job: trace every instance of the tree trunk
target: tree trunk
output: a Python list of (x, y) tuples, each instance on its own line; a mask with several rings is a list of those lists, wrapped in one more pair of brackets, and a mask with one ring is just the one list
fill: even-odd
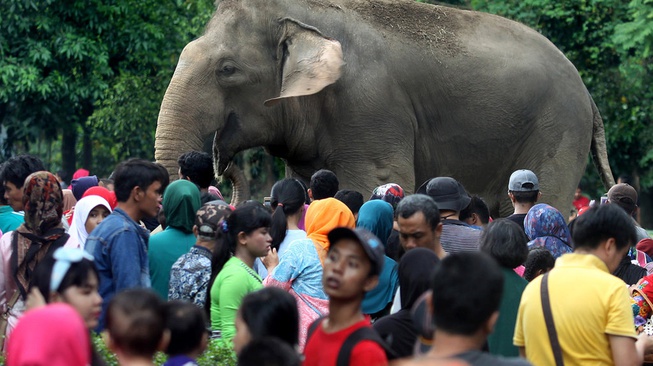
[(91, 130), (89, 126), (85, 123), (83, 127), (83, 147), (82, 166), (90, 171), (93, 171), (92, 149)]
[(64, 176), (62, 177), (66, 182), (70, 182), (72, 176), (76, 169), (76, 153), (77, 131), (76, 126), (72, 125), (67, 128), (64, 128), (62, 134), (62, 143), (61, 147), (62, 159), (62, 169), (64, 172)]

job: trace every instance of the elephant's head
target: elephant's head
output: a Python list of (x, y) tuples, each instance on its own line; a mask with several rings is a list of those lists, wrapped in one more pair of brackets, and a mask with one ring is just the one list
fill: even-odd
[(245, 149), (258, 146), (271, 147), (280, 155), (294, 148), (293, 133), (308, 127), (294, 125), (292, 115), (298, 104), (290, 102), (287, 98), (314, 95), (339, 79), (343, 60), (340, 43), (323, 35), (319, 30), (293, 19), (281, 16), (282, 12), (271, 8), (276, 2), (266, 1), (237, 1), (227, 0), (220, 3), (203, 36), (187, 45), (181, 55), (176, 69), (161, 106), (156, 133), (156, 159), (166, 167), (171, 175), (177, 172), (176, 158), (185, 151), (201, 149), (205, 141), (213, 135), (214, 166), (217, 175), (223, 174), (233, 181), (236, 201), (247, 198), (248, 185), (244, 179), (234, 180), (237, 169), (230, 167), (234, 155)]

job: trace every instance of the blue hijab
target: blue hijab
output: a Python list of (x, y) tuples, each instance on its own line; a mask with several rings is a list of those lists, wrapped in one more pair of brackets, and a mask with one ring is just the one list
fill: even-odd
[(555, 259), (564, 254), (572, 252), (571, 236), (567, 225), (564, 218), (560, 212), (552, 206), (545, 204), (537, 204), (529, 210), (524, 221), (524, 225), (525, 231), (531, 241), (527, 242), (529, 250), (536, 248), (544, 248), (550, 251)]
[[(379, 283), (375, 288), (366, 294), (362, 303), (362, 311), (366, 314), (375, 314), (386, 308), (393, 300), (398, 284), (397, 263), (385, 255), (385, 260), (382, 272), (379, 277)], [(367, 229), (380, 239), (384, 246), (385, 246), (392, 230), (394, 218), (392, 206), (387, 202), (380, 200), (371, 200), (362, 205), (358, 214), (356, 226)]]

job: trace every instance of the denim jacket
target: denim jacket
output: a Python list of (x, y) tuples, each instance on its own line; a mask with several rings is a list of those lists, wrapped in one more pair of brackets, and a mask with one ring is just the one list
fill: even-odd
[(128, 216), (123, 210), (117, 208), (90, 233), (84, 248), (95, 257), (95, 265), (99, 275), (99, 292), (103, 299), (102, 310), (97, 331), (103, 330), (106, 312), (109, 302), (114, 295), (122, 290), (135, 287), (150, 287), (149, 266), (147, 248), (149, 233)]

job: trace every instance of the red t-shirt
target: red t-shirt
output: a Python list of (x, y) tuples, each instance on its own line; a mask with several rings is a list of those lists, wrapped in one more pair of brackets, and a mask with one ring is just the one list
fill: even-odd
[(573, 203), (574, 207), (578, 210), (583, 207), (588, 206), (590, 202), (589, 198), (585, 197), (586, 196), (581, 196), (581, 197), (573, 201)]
[[(365, 319), (347, 328), (334, 333), (326, 333), (323, 329), (322, 323), (320, 324), (307, 342), (304, 351), (305, 360), (302, 366), (335, 366), (340, 349), (348, 336), (356, 330), (363, 327), (372, 327), (368, 318)], [(355, 345), (351, 353), (350, 361), (350, 365), (383, 366), (387, 365), (388, 363), (384, 349), (375, 342), (368, 340), (364, 340)]]

